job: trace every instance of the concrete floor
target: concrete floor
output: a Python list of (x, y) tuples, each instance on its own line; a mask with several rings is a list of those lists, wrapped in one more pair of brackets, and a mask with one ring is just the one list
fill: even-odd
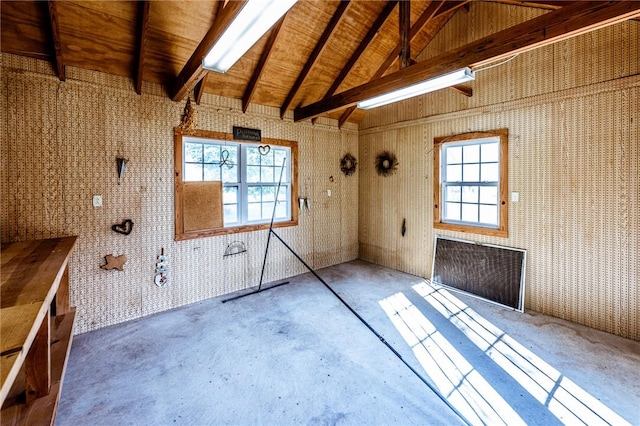
[[(224, 424), (252, 425), (327, 424), (380, 425), (446, 425), (465, 424), (448, 406), (309, 273), (293, 278), (290, 284), (223, 304), (219, 298), (74, 337), (57, 419), (57, 425), (197, 425)], [(322, 269), (318, 273), (472, 424), (640, 424), (640, 343), (535, 313), (518, 313), (472, 298), (432, 287), (420, 278), (359, 261)]]

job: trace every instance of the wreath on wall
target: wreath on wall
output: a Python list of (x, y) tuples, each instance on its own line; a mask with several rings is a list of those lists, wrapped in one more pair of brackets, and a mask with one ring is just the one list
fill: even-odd
[(383, 151), (378, 153), (375, 160), (375, 167), (378, 175), (385, 177), (392, 175), (397, 171), (398, 163), (397, 157), (392, 153), (388, 151)]
[(356, 158), (349, 153), (346, 153), (342, 158), (340, 162), (340, 168), (343, 173), (347, 176), (354, 174), (356, 170), (357, 164)]

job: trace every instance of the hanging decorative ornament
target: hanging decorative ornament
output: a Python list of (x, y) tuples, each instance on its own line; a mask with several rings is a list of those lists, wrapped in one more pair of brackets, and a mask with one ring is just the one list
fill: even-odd
[(346, 153), (342, 158), (340, 162), (340, 168), (343, 173), (347, 176), (354, 174), (356, 170), (357, 162), (355, 157), (349, 153)]
[(386, 177), (392, 175), (397, 171), (398, 163), (397, 157), (392, 153), (388, 151), (383, 151), (376, 155), (375, 163), (375, 167), (377, 172), (380, 176)]
[(189, 95), (185, 105), (180, 125), (178, 126), (182, 131), (183, 133), (190, 134), (194, 134), (196, 129), (196, 122), (195, 109), (191, 102), (191, 96)]

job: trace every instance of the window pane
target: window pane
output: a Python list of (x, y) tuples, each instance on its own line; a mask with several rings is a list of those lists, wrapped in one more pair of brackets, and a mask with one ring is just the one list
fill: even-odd
[(496, 225), (498, 224), (498, 209), (497, 205), (493, 206), (484, 205), (480, 205), (480, 222), (482, 223)]
[(475, 164), (471, 165), (469, 164), (465, 164), (463, 168), (463, 181), (466, 182), (478, 182), (479, 180), (479, 165)]
[(289, 201), (288, 200), (288, 190), (289, 190), (288, 186), (282, 185), (281, 184), (278, 194), (278, 201), (283, 202)]
[(466, 203), (478, 203), (479, 192), (479, 188), (476, 186), (463, 186), (462, 189), (462, 201)]
[(220, 167), (216, 164), (204, 164), (204, 180), (207, 181), (219, 181), (220, 179)]
[(238, 188), (236, 187), (224, 187), (223, 190), (223, 203), (228, 204), (236, 204), (238, 201), (237, 192), (238, 194)]
[(261, 164), (264, 165), (273, 165), (273, 150), (269, 150), (269, 152), (264, 155), (262, 155)]
[(262, 187), (262, 200), (265, 201), (274, 201), (275, 199), (275, 191), (276, 187), (272, 186), (264, 186), (266, 187)]
[(271, 219), (271, 218), (273, 214), (274, 202), (270, 202), (266, 203), (262, 203), (262, 219)]
[(499, 162), (499, 142), (493, 143), (481, 144), (481, 158), (482, 162)]
[(446, 148), (446, 163), (449, 164), (458, 164), (462, 163), (462, 147), (458, 146), (459, 147), (450, 147)]
[(467, 145), (463, 146), (463, 163), (478, 163), (480, 160), (480, 146), (476, 144), (472, 145)]
[(260, 168), (261, 172), (261, 182), (274, 182), (274, 168), (269, 166), (264, 166)]
[(486, 182), (499, 182), (499, 168), (498, 163), (490, 163), (488, 164), (481, 164), (481, 181)]
[(464, 204), (463, 202), (462, 207), (462, 221), (471, 222), (478, 222), (478, 205), (476, 204)]
[(282, 166), (284, 160), (287, 156), (287, 150), (280, 149), (276, 149), (275, 151), (274, 149), (274, 164), (279, 167)]
[[(224, 146), (222, 150), (223, 152), (225, 149), (229, 152), (228, 161), (229, 164), (237, 165), (238, 163), (238, 147), (236, 146)], [(225, 155), (226, 157), (226, 154), (222, 154)]]
[(257, 147), (247, 147), (247, 164), (250, 165), (260, 165), (260, 155)]
[(192, 143), (185, 143), (185, 152), (184, 154), (185, 162), (202, 162), (202, 148), (203, 148), (202, 144)]
[(449, 182), (458, 182), (462, 181), (462, 166), (458, 165), (454, 165), (456, 166), (447, 166), (446, 171), (446, 181)]
[(225, 224), (238, 222), (237, 205), (235, 204), (231, 204), (229, 205), (224, 205), (224, 222)]
[(280, 177), (282, 172), (282, 180), (283, 184), (288, 182), (288, 178), (287, 176), (288, 174), (286, 166), (285, 166), (284, 170), (281, 166), (275, 166), (273, 167), (274, 173), (274, 181), (272, 182), (279, 182)]
[(231, 168), (226, 165), (218, 166), (218, 168), (221, 169), (222, 175), (222, 180), (225, 182), (238, 182), (238, 167), (239, 166), (235, 165)]
[(260, 182), (260, 167), (256, 166), (247, 166), (246, 171), (247, 169), (247, 182)]
[(448, 186), (447, 189), (446, 194), (445, 201), (457, 201), (457, 202), (461, 201), (461, 187), (459, 186)]
[(486, 187), (480, 187), (480, 197), (479, 202), (485, 204), (497, 204), (497, 194), (498, 188), (493, 186)]
[(184, 181), (202, 181), (203, 175), (203, 169), (201, 164), (185, 164), (184, 177)]
[(220, 147), (217, 145), (205, 144), (204, 147), (204, 162), (207, 163), (219, 163), (220, 159)]
[(445, 205), (445, 220), (460, 220), (460, 205), (459, 203), (455, 203), (447, 202)]
[(285, 218), (287, 214), (287, 207), (286, 203), (282, 202), (279, 202), (276, 207), (276, 213), (275, 217), (278, 218)]
[(249, 221), (253, 221), (261, 219), (261, 203), (249, 203), (248, 206), (248, 219)]
[(261, 201), (261, 188), (258, 186), (251, 186), (247, 188), (248, 198), (248, 202), (252, 203)]

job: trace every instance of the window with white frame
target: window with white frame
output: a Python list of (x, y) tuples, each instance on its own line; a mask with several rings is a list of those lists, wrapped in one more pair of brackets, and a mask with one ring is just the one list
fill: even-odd
[(468, 134), (445, 138), (437, 138), (435, 142), (435, 188), (436, 200), (434, 214), (434, 227), (439, 228), (501, 236), (506, 236), (507, 228), (507, 210), (506, 205), (507, 183), (507, 130), (503, 129), (498, 131)]
[(270, 222), (273, 214), (274, 222), (291, 220), (291, 147), (272, 145), (261, 147), (257, 144), (222, 141), (183, 135), (184, 169), (184, 181), (208, 181), (221, 180), (223, 184), (223, 207), (224, 227), (230, 227)]
[[(180, 129), (176, 129), (174, 134), (175, 200), (175, 239), (181, 240), (265, 229), (270, 228), (272, 215), (274, 228), (298, 225), (297, 176), (298, 147), (296, 142), (277, 139), (263, 139), (261, 144), (234, 140), (232, 134), (200, 130), (184, 135)], [(222, 227), (185, 231), (185, 223), (188, 205), (189, 218), (193, 218), (193, 206), (200, 203), (185, 192), (188, 185), (190, 195), (194, 182), (218, 181), (221, 189), (212, 189), (221, 205), (223, 211), (212, 205), (212, 215), (221, 215)], [(212, 201), (202, 199), (202, 206)], [(203, 210), (196, 210), (200, 215)]]

